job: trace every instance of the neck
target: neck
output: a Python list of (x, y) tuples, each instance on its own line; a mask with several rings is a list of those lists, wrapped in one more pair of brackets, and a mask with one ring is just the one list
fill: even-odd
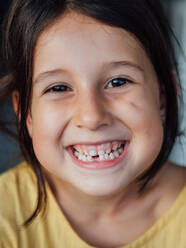
[[(159, 173), (141, 195), (138, 194), (139, 185), (134, 183), (130, 185), (123, 191), (108, 197), (101, 197), (91, 196), (79, 191), (72, 186), (46, 174), (47, 180), (64, 214), (73, 228), (79, 235), (84, 240), (91, 245), (97, 247), (118, 247), (131, 242), (139, 237), (153, 225), (170, 207), (176, 198), (186, 181), (186, 170), (167, 163), (163, 169)], [(106, 241), (102, 237), (107, 237)]]
[(80, 216), (81, 221), (84, 220), (92, 220), (104, 218), (111, 217), (119, 215), (123, 211), (131, 212), (131, 206), (136, 206), (140, 201), (144, 200), (151, 190), (148, 187), (142, 195), (138, 194), (139, 186), (135, 182), (128, 185), (125, 189), (120, 192), (115, 193), (114, 195), (104, 196), (99, 196), (89, 195), (77, 189), (70, 184), (60, 180), (53, 176), (49, 175), (45, 171), (46, 178), (52, 191), (53, 191), (55, 197), (59, 205), (63, 211), (68, 217), (73, 215)]

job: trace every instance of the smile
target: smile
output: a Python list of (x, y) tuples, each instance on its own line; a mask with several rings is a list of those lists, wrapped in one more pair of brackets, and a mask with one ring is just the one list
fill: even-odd
[(87, 162), (87, 161), (91, 162), (95, 160), (102, 161), (109, 160), (113, 160), (114, 158), (118, 158), (121, 153), (122, 153), (124, 149), (123, 148), (125, 143), (123, 142), (113, 141), (115, 142), (111, 142), (96, 146), (85, 146), (83, 145), (73, 146), (73, 152), (74, 154), (79, 160)]
[(124, 159), (127, 153), (129, 145), (129, 141), (112, 141), (114, 142), (110, 142), (98, 145), (77, 145), (71, 146), (67, 149), (73, 161), (74, 162), (81, 167), (91, 169), (104, 169), (108, 168), (113, 167), (119, 163), (120, 161)]

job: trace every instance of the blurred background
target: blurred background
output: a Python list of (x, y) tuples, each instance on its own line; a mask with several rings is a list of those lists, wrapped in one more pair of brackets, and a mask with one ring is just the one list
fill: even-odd
[[(178, 65), (183, 92), (183, 101), (185, 102), (180, 102), (181, 110), (180, 118), (181, 126), (181, 130), (186, 131), (186, 56), (185, 58), (186, 54), (186, 0), (162, 0), (169, 18), (174, 32), (182, 47), (184, 54), (175, 44), (176, 54), (177, 52)], [(18, 144), (15, 140), (4, 133), (0, 132), (0, 173), (12, 167), (16, 164), (23, 159), (19, 153), (19, 148)], [(170, 160), (182, 166), (186, 166), (186, 136), (182, 135), (181, 137), (177, 139), (175, 146), (170, 157)], [(7, 99), (0, 107), (0, 119), (10, 122), (15, 122), (15, 117), (10, 99)], [(1, 24), (11, 2), (11, 0), (1, 0), (0, 5), (0, 24)], [(0, 77), (6, 74), (7, 69), (6, 67), (6, 63), (0, 59)], [(174, 119), (174, 112), (172, 117)], [(1, 41), (1, 34), (0, 39)]]

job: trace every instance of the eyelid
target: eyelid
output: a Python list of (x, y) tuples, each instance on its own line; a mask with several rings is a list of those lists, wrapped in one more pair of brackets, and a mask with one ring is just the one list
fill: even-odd
[(115, 79), (121, 79), (129, 81), (129, 83), (131, 83), (136, 82), (128, 76), (122, 75), (117, 75), (119, 76), (115, 76), (106, 81), (106, 83), (104, 88), (106, 88), (106, 87), (110, 82), (111, 81)]
[[(68, 88), (72, 88), (68, 83), (62, 82), (57, 82), (53, 83), (45, 89), (43, 90), (43, 94), (50, 93), (50, 91), (53, 87), (60, 86), (64, 86)], [(115, 76), (107, 80), (104, 88), (106, 88), (106, 87), (109, 83), (111, 81), (115, 79), (121, 79), (126, 80), (130, 83), (132, 83), (135, 81), (128, 76), (124, 75), (118, 75), (116, 76)], [(66, 91), (60, 91), (65, 93), (66, 92), (72, 91), (70, 90)], [(56, 92), (54, 91), (54, 93), (58, 93)]]
[[(52, 84), (46, 88), (43, 92), (44, 94), (47, 93), (53, 88), (57, 86), (65, 86), (63, 87), (71, 88), (67, 83), (61, 82), (56, 82)], [(65, 90), (64, 92), (66, 92)]]
[(125, 75), (117, 75), (115, 76), (114, 76), (107, 80), (107, 83), (112, 80), (114, 79), (118, 79), (119, 78), (128, 80), (132, 82), (136, 81), (129, 76)]

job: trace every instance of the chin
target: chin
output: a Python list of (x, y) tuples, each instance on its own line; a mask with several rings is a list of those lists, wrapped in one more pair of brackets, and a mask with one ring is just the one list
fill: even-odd
[(115, 195), (124, 190), (127, 184), (117, 184), (114, 182), (103, 182), (99, 183), (96, 181), (92, 182), (92, 184), (90, 180), (89, 179), (89, 183), (82, 185), (76, 185), (75, 187), (79, 189), (79, 191), (80, 191), (87, 195), (94, 197), (109, 197)]

